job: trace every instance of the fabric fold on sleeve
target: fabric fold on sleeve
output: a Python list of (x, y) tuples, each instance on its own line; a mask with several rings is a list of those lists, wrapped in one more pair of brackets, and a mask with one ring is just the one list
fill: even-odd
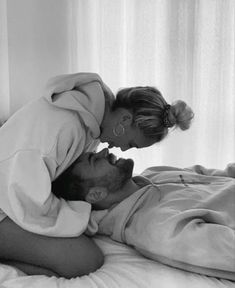
[(0, 182), (1, 176), (5, 176), (5, 184), (5, 188), (8, 193), (1, 193), (0, 198), (2, 209), (7, 216), (24, 229), (35, 233), (49, 236), (66, 237), (71, 237), (80, 235), (86, 230), (90, 216), (91, 204), (81, 201), (66, 201), (55, 197), (51, 192), (51, 179), (47, 168), (39, 152), (31, 151), (20, 151), (4, 162), (5, 175), (2, 175), (3, 171), (0, 172)]

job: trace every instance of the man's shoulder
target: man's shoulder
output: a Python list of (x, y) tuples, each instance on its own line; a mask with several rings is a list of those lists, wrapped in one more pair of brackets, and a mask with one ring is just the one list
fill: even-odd
[(150, 167), (144, 170), (140, 175), (148, 178), (151, 178), (152, 176), (156, 176), (157, 174), (170, 172), (174, 172), (174, 171), (178, 173), (180, 171), (184, 171), (184, 169), (171, 166), (153, 166), (151, 167)]

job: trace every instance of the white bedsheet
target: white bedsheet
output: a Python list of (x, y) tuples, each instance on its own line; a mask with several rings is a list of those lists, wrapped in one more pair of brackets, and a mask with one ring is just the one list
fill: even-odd
[(101, 248), (105, 255), (105, 263), (100, 269), (88, 276), (79, 277), (69, 280), (62, 278), (39, 276), (26, 276), (21, 272), (14, 268), (6, 265), (0, 265), (0, 288), (157, 288), (226, 288), (235, 288), (235, 282), (213, 278), (172, 268), (145, 258), (133, 249), (123, 244), (115, 242), (104, 236), (96, 236), (95, 241)]

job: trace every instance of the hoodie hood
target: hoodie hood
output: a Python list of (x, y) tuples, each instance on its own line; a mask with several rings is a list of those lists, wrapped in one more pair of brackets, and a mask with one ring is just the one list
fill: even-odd
[(94, 73), (78, 73), (74, 74), (70, 74), (62, 75), (51, 78), (48, 82), (46, 86), (46, 91), (44, 96), (50, 104), (60, 108), (65, 109), (71, 110), (77, 112), (84, 123), (86, 127), (90, 129), (92, 137), (97, 138), (100, 134), (100, 127), (104, 114), (105, 105), (105, 101), (104, 92), (102, 88), (103, 82), (99, 75)]

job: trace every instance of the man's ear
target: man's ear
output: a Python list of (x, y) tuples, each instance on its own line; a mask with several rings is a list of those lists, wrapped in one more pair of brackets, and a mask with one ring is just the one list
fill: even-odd
[(120, 120), (120, 124), (122, 124), (125, 128), (125, 126), (129, 126), (132, 125), (133, 117), (132, 113), (127, 110), (128, 109), (123, 109)]
[(85, 199), (88, 203), (93, 204), (102, 200), (106, 198), (108, 194), (108, 192), (107, 188), (103, 187), (94, 187), (90, 188), (85, 198)]

